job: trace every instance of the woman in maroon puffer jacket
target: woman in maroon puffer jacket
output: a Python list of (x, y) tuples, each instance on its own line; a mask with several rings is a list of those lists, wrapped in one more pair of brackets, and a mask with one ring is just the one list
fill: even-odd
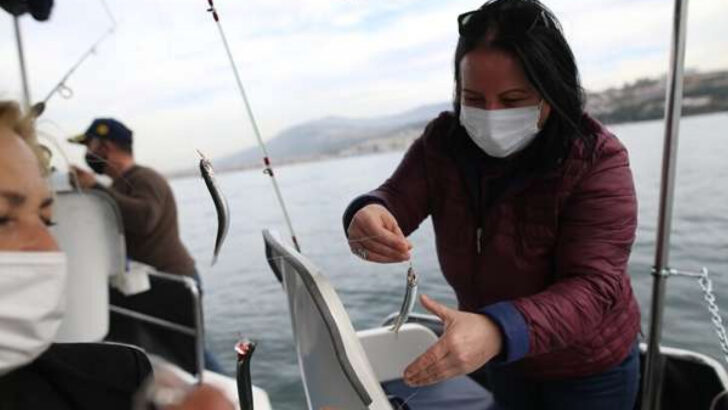
[(637, 223), (637, 205), (627, 153), (617, 138), (584, 112), (584, 99), (574, 58), (554, 16), (536, 0), (495, 0), (458, 18), (460, 37), (455, 56), (455, 88), (454, 111), (441, 114), (412, 145), (394, 174), (379, 188), (355, 199), (345, 211), (344, 224), (353, 252), (366, 260), (383, 263), (407, 261), (411, 247), (406, 238), (428, 216), (432, 216), (440, 265), (445, 276), (456, 292), (460, 310), (451, 309), (423, 296), (422, 305), (443, 319), (446, 329), (439, 342), (409, 366), (403, 377), (410, 385), (423, 385), (471, 372), (486, 364), (490, 386), (499, 404), (508, 408), (547, 408), (632, 409), (638, 388), (639, 368), (636, 340), (641, 318), (626, 269)]

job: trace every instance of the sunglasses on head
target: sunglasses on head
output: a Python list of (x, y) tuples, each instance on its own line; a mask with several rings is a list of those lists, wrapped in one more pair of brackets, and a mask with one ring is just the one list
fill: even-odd
[[(500, 13), (508, 13), (513, 15), (506, 19), (512, 24), (507, 28), (509, 32), (517, 31), (523, 34), (527, 34), (536, 27), (542, 27), (548, 29), (557, 27), (544, 10), (535, 8), (530, 9), (521, 8), (502, 11)], [(467, 12), (459, 15), (457, 19), (458, 23), (458, 29), (460, 36), (470, 37), (482, 35), (486, 29), (488, 21), (492, 16), (487, 7), (486, 7), (480, 9)]]

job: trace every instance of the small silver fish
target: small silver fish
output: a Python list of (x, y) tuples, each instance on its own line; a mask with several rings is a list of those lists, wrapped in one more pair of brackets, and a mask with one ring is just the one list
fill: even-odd
[(406, 286), (406, 290), (403, 302), (399, 314), (390, 330), (397, 334), (402, 325), (407, 322), (408, 318), (414, 307), (416, 300), (418, 285), (418, 279), (411, 262), (407, 271)]
[(229, 212), (229, 207), (226, 199), (215, 180), (214, 175), (214, 171), (211, 163), (198, 149), (197, 151), (201, 158), (199, 165), (201, 175), (209, 191), (214, 203), (218, 219), (218, 228), (213, 256), (212, 265), (216, 263), (219, 252), (227, 234), (230, 219)]

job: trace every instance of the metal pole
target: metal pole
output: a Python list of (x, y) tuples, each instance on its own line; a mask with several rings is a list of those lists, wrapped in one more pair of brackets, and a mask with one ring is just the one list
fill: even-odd
[(666, 280), (668, 275), (669, 249), (673, 203), (676, 161), (683, 89), (683, 80), (688, 0), (675, 0), (671, 44), (671, 59), (667, 82), (665, 114), (665, 129), (658, 224), (655, 261), (653, 275), (653, 291), (651, 308), (650, 329), (643, 384), (642, 409), (659, 409), (664, 369), (664, 359), (661, 355), (659, 345), (661, 337)]
[(30, 108), (31, 103), (29, 87), (26, 67), (21, 35), (19, 21), (19, 16), (13, 16), (14, 24), (15, 34), (18, 53), (18, 57), (20, 66), (21, 76), (23, 91), (23, 102), (26, 110)]

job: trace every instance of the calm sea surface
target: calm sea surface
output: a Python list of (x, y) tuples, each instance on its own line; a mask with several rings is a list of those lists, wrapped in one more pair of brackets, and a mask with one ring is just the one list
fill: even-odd
[[(178, 201), (183, 240), (197, 261), (205, 286), (205, 314), (208, 344), (232, 375), (234, 367), (233, 345), (240, 334), (259, 342), (253, 362), (253, 381), (268, 391), (275, 409), (299, 409), (305, 407), (284, 293), (266, 263), (261, 231), (266, 228), (279, 230), (287, 239), (287, 232), (268, 177), (258, 170), (223, 174), (217, 178), (228, 198), (232, 214), (231, 228), (217, 265), (209, 268), (216, 230), (216, 217), (212, 202), (201, 179), (197, 177), (173, 180), (172, 185)], [(403, 291), (404, 265), (379, 265), (363, 262), (349, 253), (342, 231), (341, 215), (349, 201), (357, 195), (377, 187), (395, 168), (404, 153), (398, 152), (279, 167), (277, 175), (304, 253), (326, 274), (338, 291), (356, 329), (377, 326), (384, 317), (398, 308)], [(728, 112), (683, 119), (681, 130), (673, 228), (670, 258), (672, 267), (697, 270), (702, 266), (710, 267), (716, 285), (719, 304), (728, 312)], [(612, 126), (612, 130), (629, 149), (639, 200), (639, 228), (629, 267), (630, 274), (643, 314), (643, 329), (647, 332), (651, 286), (650, 268), (654, 259), (663, 129), (661, 121)], [(709, 321), (700, 290), (693, 279), (674, 278), (669, 280), (665, 313), (664, 344), (692, 349), (720, 358), (717, 340)], [(456, 304), (453, 293), (442, 277), (436, 258), (431, 224), (427, 221), (410, 237), (414, 244), (413, 258), (421, 276), (421, 291), (452, 306)]]

